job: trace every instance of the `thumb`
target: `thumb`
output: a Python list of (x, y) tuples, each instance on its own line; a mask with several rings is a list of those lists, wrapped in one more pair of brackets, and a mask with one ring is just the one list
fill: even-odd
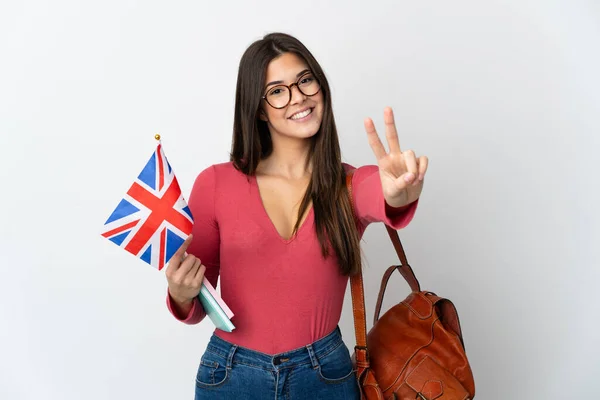
[(391, 187), (389, 188), (395, 191), (395, 193), (390, 193), (390, 195), (395, 196), (397, 195), (408, 187), (410, 186), (411, 182), (413, 182), (415, 178), (414, 174), (413, 174), (409, 172), (402, 174), (400, 177), (393, 179), (393, 185), (392, 183), (393, 188)]
[(416, 178), (416, 174), (412, 172), (407, 172), (402, 175), (396, 181), (397, 185), (401, 184), (403, 185), (402, 189), (403, 188), (409, 185), (414, 182)]

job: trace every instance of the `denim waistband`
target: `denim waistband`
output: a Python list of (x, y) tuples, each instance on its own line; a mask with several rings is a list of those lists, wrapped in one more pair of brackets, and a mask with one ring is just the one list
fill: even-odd
[(231, 368), (232, 363), (239, 363), (269, 370), (278, 370), (309, 363), (316, 368), (319, 364), (319, 359), (324, 357), (340, 346), (344, 344), (339, 326), (335, 330), (315, 342), (299, 348), (285, 352), (271, 355), (253, 350), (230, 343), (213, 334), (207, 346), (206, 351), (214, 353), (227, 359), (227, 367)]

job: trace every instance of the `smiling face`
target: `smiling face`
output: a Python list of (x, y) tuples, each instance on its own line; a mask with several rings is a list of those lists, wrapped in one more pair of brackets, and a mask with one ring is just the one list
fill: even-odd
[[(302, 93), (296, 84), (291, 88), (291, 98), (288, 105), (280, 109), (276, 109), (263, 100), (261, 106), (260, 119), (267, 122), (272, 137), (276, 136), (300, 139), (306, 139), (315, 135), (319, 130), (323, 116), (324, 101), (322, 91), (318, 91), (315, 95), (311, 96)], [(277, 101), (272, 99), (282, 95), (285, 99), (282, 104), (289, 98), (285, 91), (290, 89), (282, 89), (276, 85), (290, 85), (296, 83), (302, 87), (305, 93), (311, 93), (311, 75), (305, 75), (311, 72), (303, 59), (293, 53), (284, 53), (271, 61), (267, 67), (264, 93), (273, 105), (278, 106)]]

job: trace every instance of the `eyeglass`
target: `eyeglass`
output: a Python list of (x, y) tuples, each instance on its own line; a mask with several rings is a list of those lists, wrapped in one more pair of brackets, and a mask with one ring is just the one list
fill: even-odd
[(320, 91), (320, 85), (318, 81), (315, 77), (312, 72), (308, 72), (299, 77), (297, 82), (287, 85), (282, 85), (282, 84), (271, 87), (262, 98), (273, 108), (280, 109), (285, 107), (290, 103), (292, 96), (292, 87), (295, 85), (301, 93), (307, 96), (314, 96)]

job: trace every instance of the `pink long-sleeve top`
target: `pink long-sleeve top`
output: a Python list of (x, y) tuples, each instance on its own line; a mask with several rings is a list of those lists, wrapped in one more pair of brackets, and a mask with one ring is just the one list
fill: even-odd
[[(194, 238), (187, 251), (198, 257), (206, 267), (206, 276), (215, 288), (220, 277), (221, 296), (234, 314), (232, 321), (236, 328), (231, 334), (215, 328), (215, 334), (226, 341), (267, 354), (276, 354), (301, 347), (320, 339), (335, 329), (339, 321), (346, 289), (349, 278), (340, 273), (335, 253), (323, 259), (314, 226), (314, 217), (312, 207), (296, 235), (287, 241), (281, 237), (264, 209), (255, 177), (244, 175), (229, 162), (214, 165), (202, 171), (195, 180), (188, 203), (194, 219), (193, 233)], [(377, 165), (357, 168), (353, 176), (353, 196), (360, 237), (371, 222), (382, 222), (396, 229), (404, 228), (412, 219), (417, 207), (418, 200), (407, 206), (396, 209), (387, 205), (383, 196)], [(204, 319), (205, 313), (197, 297), (188, 315), (178, 315), (167, 293), (167, 306), (175, 318), (187, 324), (196, 324)]]

